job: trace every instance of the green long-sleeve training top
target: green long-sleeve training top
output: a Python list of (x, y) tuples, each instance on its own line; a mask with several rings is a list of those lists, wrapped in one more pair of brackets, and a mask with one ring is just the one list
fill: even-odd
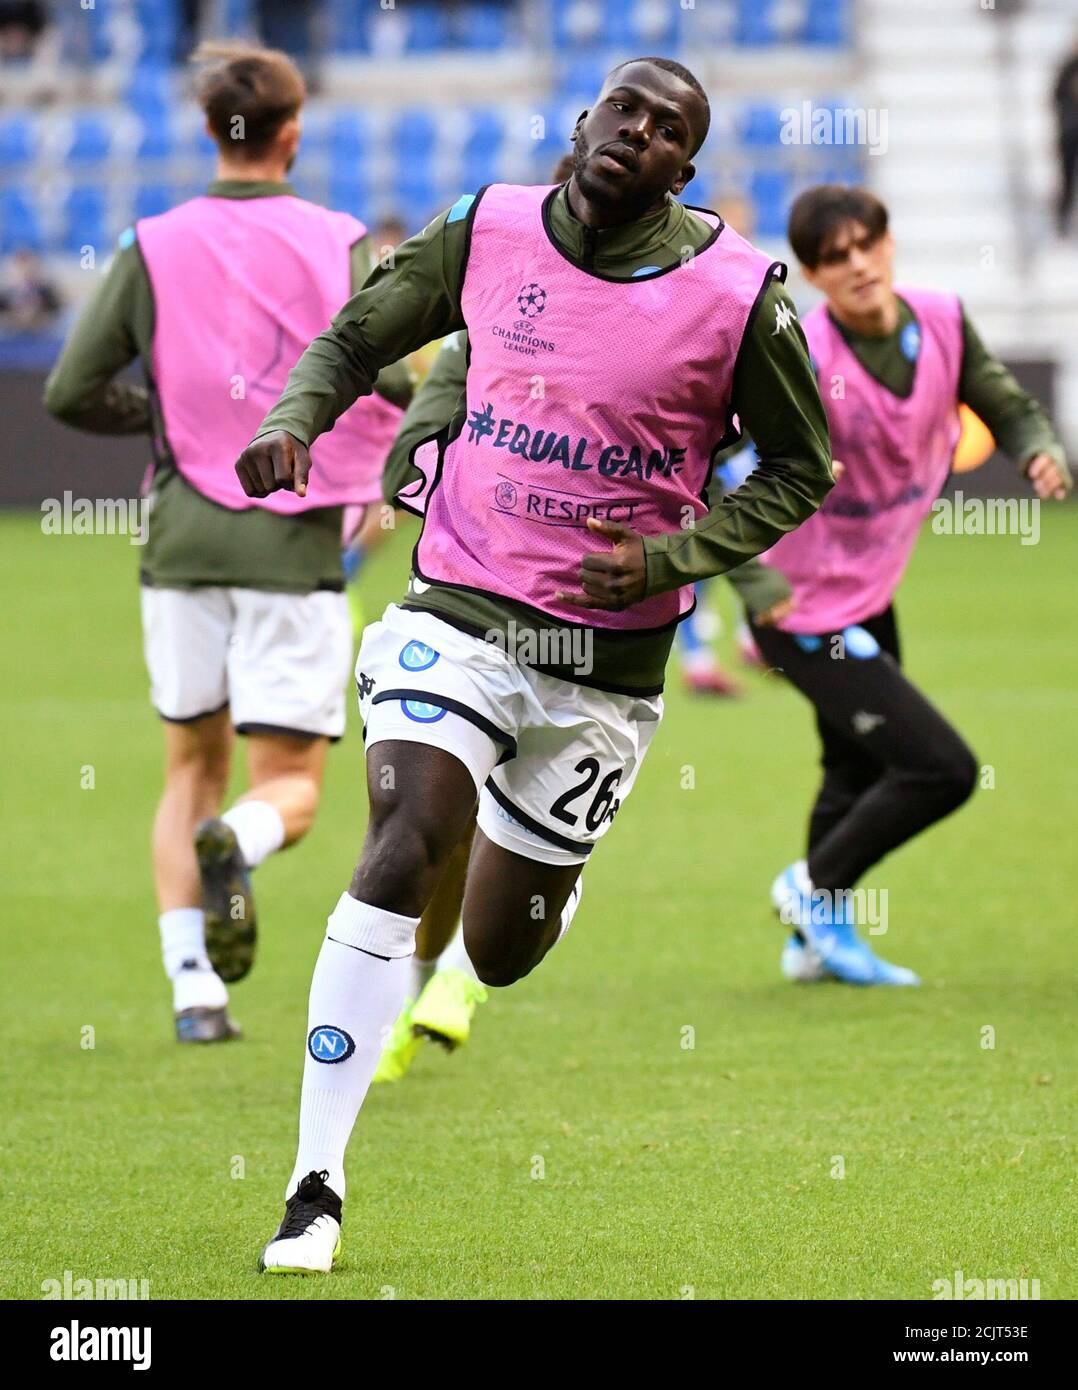
[[(649, 594), (662, 593), (699, 578), (726, 572), (757, 555), (814, 512), (832, 484), (828, 426), (792, 301), (777, 280), (762, 295), (747, 331), (734, 372), (732, 405), (761, 456), (758, 468), (741, 487), (725, 496), (692, 529), (644, 539)], [(465, 329), (460, 300), (470, 223), (449, 211), (399, 248), (391, 264), (381, 264), (293, 368), (285, 392), (263, 421), (260, 433), (283, 428), (308, 445), (358, 396), (367, 392), (381, 367), (434, 339)], [(626, 226), (598, 231), (587, 228), (572, 214), (564, 185), (551, 199), (549, 224), (560, 251), (581, 268), (628, 281), (640, 268), (675, 265), (712, 235), (710, 226), (672, 198), (653, 215)], [(592, 628), (592, 669), (586, 676), (569, 668), (547, 667), (554, 674), (604, 689), (658, 692), (674, 631), (614, 635)], [(434, 583), (420, 595), (410, 591), (406, 601), (480, 636), (506, 632), (511, 620), (518, 632), (567, 626), (497, 596), (456, 590)], [(558, 643), (539, 641), (533, 650), (558, 650)], [(726, 422), (716, 420), (716, 443)]]
[[(157, 587), (186, 588), (214, 585), (296, 593), (343, 586), (340, 557), (341, 508), (317, 508), (288, 517), (256, 506), (238, 511), (223, 507), (199, 494), (167, 458), (155, 468), (147, 541), (140, 551), (141, 582)], [(44, 399), (47, 410), (63, 422), (91, 432), (117, 435), (150, 434), (154, 402), (146, 386), (113, 378), (134, 359), (151, 362), (155, 315), (152, 285), (136, 239), (125, 235), (115, 257), (80, 315), (47, 382)], [(296, 196), (289, 183), (220, 180), (209, 185), (208, 196), (230, 198)], [(405, 363), (395, 363), (378, 375), (377, 392), (404, 407), (410, 400), (414, 383)], [(377, 256), (371, 238), (365, 235), (351, 247), (351, 283), (354, 291), (364, 283)]]

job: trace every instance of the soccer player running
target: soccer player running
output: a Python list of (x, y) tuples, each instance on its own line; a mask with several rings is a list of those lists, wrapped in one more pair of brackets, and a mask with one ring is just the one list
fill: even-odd
[[(418, 928), (404, 1004), (383, 1049), (372, 1083), (397, 1081), (406, 1074), (425, 1039), (433, 1039), (452, 1052), (469, 1041), (476, 1006), (489, 998), (471, 963), (458, 925), (470, 834), (457, 850)], [(427, 375), (408, 406), (387, 459), (382, 479), (383, 496), (392, 500), (419, 480), (417, 471), (411, 467), (412, 451), (451, 422), (466, 388), (468, 338), (463, 330), (445, 337)], [(749, 613), (763, 626), (775, 621), (789, 609), (791, 589), (778, 571), (751, 558), (725, 575)], [(572, 159), (568, 156), (553, 172), (554, 181), (564, 182), (572, 174)], [(583, 885), (582, 874), (562, 914), (575, 913)], [(682, 637), (690, 619), (686, 616), (678, 630)]]
[[(810, 516), (832, 484), (827, 423), (779, 266), (709, 215), (677, 203), (710, 120), (706, 95), (689, 71), (668, 59), (639, 59), (616, 67), (574, 130), (574, 175), (562, 187), (491, 186), (461, 200), (398, 250), (305, 353), (236, 470), (253, 497), (314, 486), (309, 446), (372, 382), (379, 367), (431, 339), (466, 328), (470, 346), (465, 409), (452, 427), (413, 455), (429, 486), (407, 597), (365, 632), (356, 669), (366, 736), (370, 810), (366, 842), (351, 886), (331, 913), (311, 987), (297, 1154), (281, 1226), (262, 1254), (262, 1268), (276, 1272), (328, 1271), (339, 1248), (345, 1148), (388, 1030), (405, 996), (418, 920), (479, 805), (462, 911), (467, 951), (483, 984), (506, 987), (535, 967), (569, 924), (562, 914), (587, 859), (631, 789), (662, 713), (662, 675), (679, 615), (691, 606), (691, 582), (740, 565)], [(715, 447), (729, 437), (735, 412), (760, 449), (759, 468), (709, 513), (701, 497)]]
[(1039, 498), (1061, 500), (1072, 485), (1062, 449), (1043, 411), (985, 347), (955, 295), (893, 284), (894, 245), (885, 206), (866, 189), (824, 185), (801, 194), (790, 212), (789, 239), (809, 281), (827, 297), (802, 323), (828, 414), (838, 482), (817, 514), (764, 557), (784, 574), (794, 589), (795, 607), (775, 628), (753, 627), (757, 647), (814, 705), (822, 748), (823, 778), (809, 818), (807, 856), (778, 875), (771, 892), (782, 919), (796, 928), (783, 950), (782, 971), (793, 979), (829, 976), (857, 985), (914, 985), (915, 973), (880, 959), (856, 933), (851, 891), (861, 876), (883, 857), (960, 806), (973, 791), (979, 765), (964, 740), (902, 672), (893, 599), (921, 525), (945, 483), (960, 432), (959, 403), (971, 408), (1028, 478)]
[[(249, 875), (269, 854), (299, 840), (314, 823), (328, 744), (343, 734), (352, 642), (339, 553), (344, 506), (378, 498), (381, 467), (412, 389), (405, 367), (390, 367), (378, 380), (379, 395), (359, 403), (316, 448), (317, 472), (305, 496), (246, 497), (233, 464), (305, 345), (368, 275), (374, 258), (364, 226), (354, 218), (302, 201), (285, 180), (299, 145), (304, 79), (286, 55), (265, 49), (207, 47), (200, 51), (199, 99), (219, 152), (216, 178), (205, 194), (127, 230), (107, 274), (76, 324), (46, 387), (45, 406), (65, 423), (101, 434), (151, 434), (154, 454), (151, 513), (141, 572), (144, 643), (154, 703), (165, 724), (165, 786), (153, 828), (153, 854), (163, 961), (172, 984), (176, 1038), (182, 1043), (225, 1041), (239, 1032), (228, 1013), (226, 984), (245, 975), (254, 961), (256, 922)], [(234, 731), (245, 735), (250, 791), (220, 816), (229, 776)], [(144, 363), (148, 387), (112, 380), (136, 356)]]

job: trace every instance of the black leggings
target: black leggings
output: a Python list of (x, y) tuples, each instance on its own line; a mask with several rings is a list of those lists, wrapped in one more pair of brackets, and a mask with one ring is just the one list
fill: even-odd
[(858, 625), (873, 637), (880, 650), (857, 656), (854, 651), (873, 644), (843, 643), (837, 634), (824, 634), (810, 651), (794, 635), (771, 628), (752, 627), (753, 635), (769, 666), (779, 669), (814, 705), (822, 747), (823, 779), (811, 812), (808, 829), (808, 873), (815, 887), (834, 892), (852, 887), (866, 870), (900, 845), (957, 808), (972, 794), (979, 767), (970, 749), (957, 732), (902, 673), (894, 611), (890, 608)]

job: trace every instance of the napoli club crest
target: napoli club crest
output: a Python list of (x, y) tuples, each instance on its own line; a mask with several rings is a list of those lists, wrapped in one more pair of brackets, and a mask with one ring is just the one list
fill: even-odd
[(517, 491), (510, 481), (501, 481), (495, 489), (495, 500), (499, 508), (503, 510), (512, 510), (515, 506), (517, 499)]
[(436, 663), (440, 654), (432, 647), (411, 639), (403, 648), (399, 656), (399, 664), (405, 669), (411, 671), (423, 671), (428, 669)]

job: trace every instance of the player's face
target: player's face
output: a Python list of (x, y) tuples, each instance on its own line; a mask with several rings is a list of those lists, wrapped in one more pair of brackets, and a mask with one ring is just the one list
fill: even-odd
[(668, 192), (679, 193), (695, 173), (690, 158), (703, 116), (703, 105), (697, 93), (673, 74), (645, 63), (632, 63), (619, 70), (601, 92), (593, 107), (582, 115), (574, 131), (573, 172), (581, 192), (596, 205), (643, 211), (662, 201)]
[(855, 318), (876, 315), (887, 306), (892, 295), (894, 244), (890, 231), (874, 237), (861, 222), (851, 221), (839, 228), (823, 246), (819, 263), (813, 270), (805, 268), (805, 274), (810, 283), (822, 291), (843, 317)]

